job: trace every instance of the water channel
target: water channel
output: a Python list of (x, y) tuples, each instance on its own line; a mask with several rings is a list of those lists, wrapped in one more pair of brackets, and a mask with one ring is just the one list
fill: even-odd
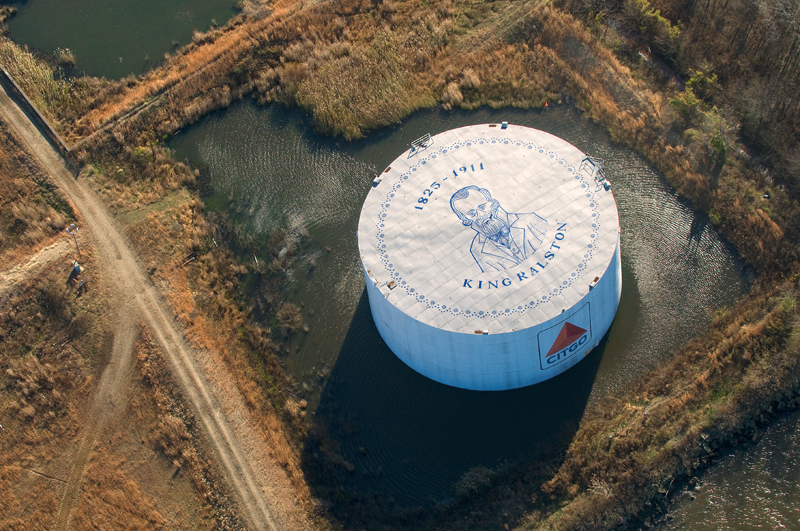
[(224, 25), (233, 14), (233, 0), (146, 0), (126, 1), (88, 0), (23, 0), (3, 2), (18, 8), (18, 13), (7, 22), (9, 36), (16, 42), (51, 54), (58, 48), (70, 48), (76, 57), (75, 71), (94, 76), (116, 79), (132, 74), (140, 74), (156, 65), (168, 53), (190, 42), (194, 30), (206, 31), (214, 24)]
[[(276, 105), (260, 108), (247, 101), (208, 116), (170, 141), (178, 157), (207, 168), (213, 193), (205, 199), (209, 208), (227, 210), (250, 231), (263, 234), (283, 225), (309, 233), (304, 258), (294, 267), (287, 297), (301, 306), (308, 332), (297, 334), (284, 361), (315, 413), (314, 419), (336, 443), (342, 466), (334, 481), (352, 490), (390, 495), (400, 506), (427, 505), (451, 496), (453, 483), (470, 468), (479, 465), (493, 467), (507, 461), (563, 450), (589, 402), (622, 391), (705, 326), (716, 309), (733, 303), (747, 287), (742, 266), (709, 224), (670, 192), (657, 173), (633, 152), (614, 143), (603, 129), (585, 118), (571, 106), (552, 106), (547, 112), (514, 110), (465, 112), (421, 111), (398, 126), (374, 133), (366, 140), (350, 143), (317, 136), (304, 114)], [(503, 120), (544, 130), (564, 138), (583, 151), (604, 158), (619, 209), (622, 232), (623, 295), (617, 319), (600, 347), (573, 369), (541, 385), (512, 391), (486, 393), (455, 389), (433, 382), (409, 369), (386, 348), (372, 323), (360, 268), (355, 234), (360, 207), (374, 177), (416, 138), (455, 127)]]
[[(492, 465), (541, 451), (551, 451), (569, 438), (587, 403), (607, 393), (618, 393), (704, 325), (714, 309), (731, 303), (746, 287), (740, 264), (705, 222), (673, 196), (636, 154), (613, 144), (603, 130), (586, 121), (570, 108), (552, 108), (547, 113), (510, 111), (466, 113), (421, 112), (400, 125), (353, 144), (315, 136), (304, 115), (275, 106), (259, 109), (245, 102), (208, 117), (172, 141), (180, 156), (209, 167), (214, 193), (206, 199), (211, 208), (228, 209), (253, 232), (265, 232), (284, 224), (308, 229), (309, 251), (297, 267), (289, 296), (300, 303), (310, 331), (297, 337), (285, 363), (316, 411), (315, 422), (325, 424), (355, 471), (341, 475), (349, 488), (386, 493), (404, 505), (423, 504), (451, 495), (451, 484), (467, 469), (478, 464)], [(620, 212), (623, 235), (624, 292), (619, 314), (604, 344), (567, 374), (539, 386), (505, 393), (474, 393), (451, 389), (428, 380), (407, 369), (383, 345), (372, 324), (357, 260), (355, 226), (361, 203), (373, 174), (384, 167), (416, 137), (461, 125), (502, 119), (547, 130), (606, 160)], [(17, 42), (51, 53), (56, 47), (73, 49), (77, 59), (76, 71), (113, 78), (148, 70), (176, 46), (190, 42), (192, 30), (224, 23), (232, 14), (230, 0), (111, 1), (87, 0), (24, 0), (10, 3), (20, 11), (8, 24), (10, 36)], [(793, 414), (767, 430), (759, 445), (731, 452), (702, 477), (699, 490), (684, 493), (661, 531), (684, 529), (737, 530), (800, 528), (797, 504), (800, 414)]]
[(758, 444), (729, 451), (719, 458), (719, 462), (700, 477), (697, 489), (682, 492), (669, 514), (669, 521), (653, 528), (659, 531), (745, 531), (786, 529), (793, 530), (800, 529), (800, 416), (800, 412), (793, 412), (767, 429)]

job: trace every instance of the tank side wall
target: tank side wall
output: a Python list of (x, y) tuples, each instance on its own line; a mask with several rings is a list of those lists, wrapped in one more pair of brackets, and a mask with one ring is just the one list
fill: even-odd
[[(621, 271), (619, 236), (616, 249), (605, 273), (595, 288), (588, 290), (586, 296), (568, 311), (537, 326), (509, 333), (484, 335), (457, 333), (436, 328), (413, 319), (395, 307), (384, 295), (375, 285), (364, 270), (367, 292), (374, 321), (379, 332), (389, 348), (405, 363), (416, 371), (438, 382), (457, 387), (476, 390), (503, 390), (521, 387), (541, 382), (562, 373), (583, 359), (607, 332), (615, 316), (621, 296)], [(575, 353), (557, 365), (543, 370), (540, 354), (540, 332), (550, 329), (586, 309), (588, 303), (591, 325), (591, 340), (585, 345), (581, 345)]]

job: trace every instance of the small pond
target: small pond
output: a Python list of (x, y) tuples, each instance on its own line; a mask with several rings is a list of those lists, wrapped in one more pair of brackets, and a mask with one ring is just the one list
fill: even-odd
[[(336, 444), (342, 470), (335, 481), (351, 490), (389, 495), (401, 506), (428, 505), (451, 496), (454, 481), (477, 464), (492, 467), (507, 461), (560, 451), (568, 442), (589, 403), (604, 395), (624, 392), (642, 374), (670, 356), (671, 352), (706, 326), (716, 309), (732, 304), (746, 289), (746, 275), (739, 260), (706, 220), (669, 191), (660, 176), (632, 151), (616, 144), (601, 127), (584, 118), (574, 107), (551, 105), (548, 111), (480, 110), (473, 112), (419, 111), (397, 126), (376, 132), (364, 140), (350, 143), (316, 135), (305, 114), (276, 105), (261, 108), (250, 102), (242, 102), (208, 116), (170, 141), (179, 158), (207, 168), (213, 192), (205, 199), (209, 208), (227, 210), (251, 232), (266, 233), (281, 225), (299, 228), (309, 233), (304, 256), (295, 265), (286, 297), (300, 306), (309, 332), (296, 334), (284, 361), (314, 413), (314, 421)], [(575, 368), (538, 386), (503, 392), (477, 392), (455, 389), (433, 382), (406, 367), (386, 348), (372, 322), (358, 257), (356, 231), (361, 205), (374, 177), (416, 138), (459, 126), (504, 120), (537, 128), (562, 137), (586, 153), (604, 158), (619, 210), (622, 233), (623, 294), (619, 312), (605, 341)]]
[(232, 0), (141, 0), (135, 1), (73, 0), (24, 0), (15, 2), (4, 2), (18, 8), (18, 13), (7, 22), (9, 35), (15, 42), (52, 54), (57, 48), (69, 48), (74, 54), (76, 61), (75, 71), (89, 75), (114, 79), (145, 72), (162, 60), (163, 55), (191, 42), (193, 30), (207, 31), (213, 24), (224, 25), (234, 13)]

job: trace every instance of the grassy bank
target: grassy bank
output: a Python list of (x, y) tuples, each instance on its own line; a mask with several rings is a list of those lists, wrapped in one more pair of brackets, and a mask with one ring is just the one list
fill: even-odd
[[(235, 389), (225, 390), (240, 395), (268, 444), (257, 450), (281, 465), (294, 489), (292, 501), (311, 510), (311, 497), (300, 467), (300, 443), (305, 435), (305, 403), (295, 398), (295, 385), (282, 369), (279, 356), (288, 337), (302, 325), (297, 308), (286, 301), (282, 291), (299, 239), (298, 235), (278, 230), (262, 243), (243, 234), (240, 227), (217, 215), (205, 212), (203, 204), (192, 189), (200, 172), (174, 160), (169, 149), (154, 145), (141, 154), (112, 138), (86, 152), (88, 162), (78, 178), (88, 180), (114, 210), (152, 279), (170, 303), (191, 345), (209, 359), (210, 364), (234, 376)], [(267, 258), (257, 264), (251, 259), (254, 249)]]
[(28, 158), (17, 141), (9, 132), (4, 124), (0, 124), (0, 259), (9, 266), (17, 262), (45, 243), (62, 234), (66, 224), (75, 221), (75, 214), (71, 206), (57, 190), (55, 186), (39, 168), (28, 163)]
[[(0, 122), (0, 188), (3, 192), (0, 210), (0, 256), (5, 264), (0, 279), (0, 427), (0, 529), (52, 529), (64, 502), (64, 490), (74, 471), (83, 439), (92, 436), (94, 426), (101, 425), (90, 445), (84, 469), (77, 469), (79, 482), (70, 528), (244, 529), (218, 472), (204, 449), (194, 416), (182, 398), (160, 353), (144, 329), (130, 355), (139, 362), (128, 379), (121, 377), (117, 391), (105, 414), (98, 413), (92, 403), (104, 370), (108, 366), (117, 330), (114, 320), (120, 301), (102, 273), (91, 236), (78, 215), (50, 178), (22, 148), (9, 126)], [(71, 221), (85, 229), (78, 233), (81, 256), (63, 229)], [(83, 286), (71, 277), (73, 257), (81, 261)]]
[[(692, 48), (666, 6), (661, 13), (645, 2), (619, 3), (621, 30), (605, 25), (601, 12), (568, 3), (563, 10), (540, 2), (383, 1), (379, 3), (347, 1), (299, 6), (282, 4), (234, 19), (227, 27), (204, 34), (144, 77), (125, 81), (113, 91), (95, 90), (86, 100), (96, 102), (79, 114), (59, 118), (62, 131), (74, 141), (110, 126), (79, 147), (74, 156), (84, 165), (83, 178), (93, 179), (130, 228), (130, 234), (197, 346), (215, 351), (240, 376), (239, 389), (275, 436), (273, 441), (303, 500), (311, 500), (296, 454), (305, 434), (302, 406), (292, 398), (292, 384), (280, 369), (273, 327), (292, 327), (291, 307), (282, 313), (280, 263), (261, 269), (235, 258), (254, 243), (235, 239), (235, 230), (223, 220), (207, 218), (201, 202), (190, 192), (196, 175), (159, 144), (166, 136), (242, 96), (299, 106), (311, 115), (320, 132), (351, 139), (400, 120), (416, 109), (437, 104), (470, 109), (481, 105), (531, 107), (568, 99), (610, 130), (615, 139), (641, 152), (679, 193), (692, 201), (758, 270), (761, 277), (749, 295), (732, 308), (720, 313), (705, 333), (687, 343), (669, 363), (650, 374), (629, 395), (606, 398), (586, 414), (566, 454), (549, 463), (518, 463), (493, 474), (478, 488), (429, 513), (407, 513), (379, 500), (368, 507), (356, 499), (347, 524), (367, 526), (378, 521), (388, 528), (462, 529), (471, 526), (518, 526), (523, 529), (595, 529), (634, 526), (638, 517), (665, 505), (675, 486), (709, 463), (720, 447), (751, 436), (775, 411), (797, 405), (796, 265), (798, 216), (795, 191), (788, 180), (777, 180), (739, 146), (738, 126), (748, 108), (718, 95), (732, 79), (689, 67), (688, 90), (682, 92), (637, 53), (643, 44), (681, 71), (682, 58)], [(258, 322), (242, 287), (246, 275), (264, 282)], [(764, 137), (764, 154), (779, 153), (789, 161), (791, 145)], [(219, 231), (226, 233), (224, 247), (212, 243)], [(278, 259), (286, 240), (279, 238), (273, 243)], [(194, 253), (190, 266), (179, 265)]]

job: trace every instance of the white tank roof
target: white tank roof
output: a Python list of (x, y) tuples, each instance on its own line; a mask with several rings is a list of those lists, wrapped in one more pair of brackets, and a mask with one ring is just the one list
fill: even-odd
[(435, 136), (423, 147), (406, 151), (378, 176), (363, 205), (358, 230), (359, 249), (365, 271), (389, 303), (413, 319), (446, 331), (473, 334), (478, 331), (496, 334), (528, 329), (571, 309), (584, 298), (595, 281), (603, 276), (617, 248), (619, 224), (615, 200), (592, 161), (570, 143), (550, 134), (524, 126), (485, 124), (454, 129)]

